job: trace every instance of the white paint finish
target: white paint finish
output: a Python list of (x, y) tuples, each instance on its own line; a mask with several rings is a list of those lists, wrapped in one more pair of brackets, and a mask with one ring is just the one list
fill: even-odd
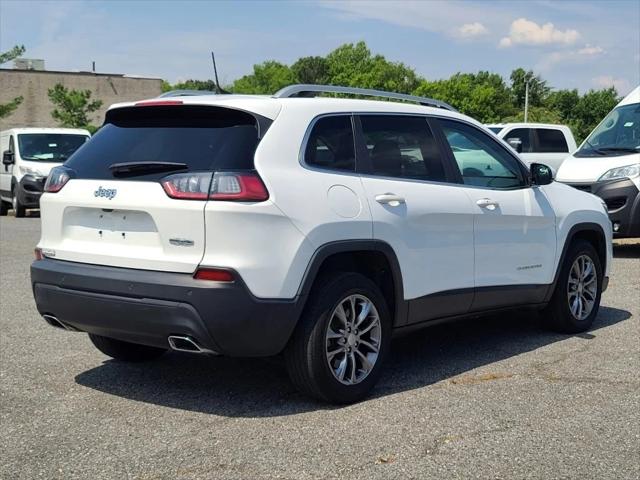
[[(480, 287), (502, 285), (543, 284), (551, 283), (555, 269), (556, 238), (554, 210), (543, 191), (538, 188), (526, 188), (514, 190), (496, 190), (466, 186), (462, 187), (474, 206), (475, 244), (475, 285)], [(487, 208), (478, 204), (487, 203)]]
[[(201, 261), (204, 251), (204, 202), (172, 199), (167, 196), (159, 183), (153, 182), (86, 180), (75, 179), (68, 182), (59, 193), (45, 193), (41, 198), (42, 235), (38, 246), (45, 249), (54, 250), (58, 259), (95, 264), (163, 271), (193, 272)], [(118, 190), (114, 198), (96, 197), (93, 193), (100, 187)], [(190, 247), (172, 245), (168, 240), (172, 238), (182, 238), (194, 241), (194, 245)], [(114, 210), (106, 213), (103, 209)]]
[(579, 157), (571, 156), (567, 158), (558, 172), (556, 178), (559, 182), (568, 183), (581, 183), (590, 184), (594, 183), (609, 170), (615, 168), (640, 163), (640, 153), (634, 154), (609, 156)]
[(357, 194), (351, 189), (343, 185), (332, 185), (327, 192), (327, 201), (331, 209), (339, 216), (343, 218), (356, 218), (362, 210), (362, 204)]
[[(473, 245), (473, 213), (471, 203), (462, 188), (452, 185), (371, 177), (362, 177), (373, 217), (373, 237), (391, 245), (397, 256), (402, 273), (405, 298), (410, 299), (446, 290), (473, 287), (474, 250)], [(394, 205), (376, 202), (376, 196), (389, 193), (403, 198), (405, 202)]]

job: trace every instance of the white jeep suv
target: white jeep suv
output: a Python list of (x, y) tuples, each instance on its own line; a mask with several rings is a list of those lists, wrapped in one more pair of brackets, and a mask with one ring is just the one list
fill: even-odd
[[(434, 100), (377, 91), (297, 84), (270, 96), (221, 95), (177, 96), (112, 106), (99, 132), (63, 165), (51, 171), (41, 200), (42, 234), (30, 272), (37, 309), (51, 326), (87, 333), (100, 352), (122, 361), (153, 360), (169, 350), (236, 356), (267, 356), (283, 353), (292, 381), (304, 392), (329, 402), (344, 403), (361, 400), (377, 382), (393, 334), (440, 321), (505, 309), (540, 308), (552, 328), (570, 333), (588, 329), (597, 313), (611, 263), (611, 225), (600, 198), (552, 181), (550, 169), (537, 163), (528, 170), (511, 148), (475, 121)], [(389, 97), (403, 102), (314, 97), (323, 92)]]

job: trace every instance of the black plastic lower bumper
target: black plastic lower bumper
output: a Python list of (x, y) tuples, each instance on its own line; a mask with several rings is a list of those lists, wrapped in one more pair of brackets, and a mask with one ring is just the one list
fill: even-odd
[(189, 274), (136, 270), (92, 265), (48, 259), (34, 261), (31, 267), (31, 278), (36, 305), (40, 313), (54, 316), (64, 323), (82, 331), (142, 344), (168, 348), (168, 335), (189, 336), (204, 348), (229, 356), (265, 356), (277, 354), (284, 348), (296, 324), (303, 302), (301, 298), (293, 300), (265, 300), (254, 297), (239, 277), (231, 283), (196, 280)]
[(628, 179), (598, 182), (591, 184), (577, 184), (571, 185), (581, 190), (587, 191), (602, 198), (607, 206), (608, 213), (612, 223), (614, 237), (620, 238), (625, 237), (636, 237), (640, 236), (640, 192), (634, 183)]
[(16, 186), (16, 191), (19, 202), (27, 208), (39, 208), (39, 200), (43, 192), (46, 179), (45, 177), (37, 177), (30, 175), (25, 175)]

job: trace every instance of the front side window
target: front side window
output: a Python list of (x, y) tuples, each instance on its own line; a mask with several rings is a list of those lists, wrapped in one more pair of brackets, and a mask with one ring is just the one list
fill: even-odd
[(370, 158), (371, 174), (383, 176), (430, 181), (445, 181), (445, 173), (440, 150), (425, 118), (421, 117), (390, 115), (364, 115), (360, 117), (366, 147)]
[(307, 165), (318, 168), (333, 170), (341, 170), (355, 172), (355, 156), (354, 139), (350, 115), (340, 115), (320, 118), (314, 125), (307, 142), (304, 155), (304, 160)]
[(558, 129), (536, 128), (535, 131), (537, 138), (537, 148), (534, 150), (538, 153), (568, 153), (569, 149), (564, 134)]
[(64, 162), (90, 138), (86, 135), (72, 134), (46, 133), (18, 134), (18, 145), (21, 158), (28, 161), (53, 162)]
[(640, 152), (640, 104), (636, 103), (617, 107), (611, 111), (589, 136), (578, 151), (573, 155), (577, 157), (610, 156), (626, 155)]
[(463, 179), (464, 184), (474, 186), (499, 189), (519, 188), (526, 185), (522, 171), (516, 159), (510, 155), (494, 140), (488, 135), (475, 128), (457, 121), (438, 119), (439, 123), (450, 147)]

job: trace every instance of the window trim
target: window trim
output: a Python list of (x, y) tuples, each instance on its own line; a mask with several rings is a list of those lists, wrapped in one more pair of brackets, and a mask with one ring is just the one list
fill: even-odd
[[(327, 172), (335, 174), (340, 174), (354, 176), (358, 175), (358, 156), (356, 136), (356, 131), (353, 112), (334, 112), (317, 115), (313, 118), (308, 125), (302, 140), (301, 146), (298, 155), (298, 162), (305, 169), (316, 172)], [(322, 119), (329, 117), (335, 117), (337, 116), (350, 117), (353, 141), (354, 141), (354, 171), (340, 169), (317, 167), (306, 162), (305, 155), (308, 143), (315, 125)]]
[[(457, 170), (459, 172), (461, 184), (466, 187), (487, 190), (506, 191), (519, 190), (532, 187), (531, 180), (530, 171), (519, 157), (511, 151), (510, 147), (506, 146), (496, 138), (494, 139), (482, 129), (467, 121), (453, 117), (437, 115), (432, 116), (437, 120), (434, 124), (442, 136), (445, 140), (446, 153), (454, 163)], [(465, 184), (461, 173), (452, 150), (448, 142), (447, 142), (439, 120), (446, 120), (462, 124), (470, 127), (486, 137), (489, 142), (493, 142), (498, 148), (507, 153), (507, 155), (514, 159), (521, 173), (524, 184), (515, 187), (499, 188), (488, 186), (482, 186)]]

